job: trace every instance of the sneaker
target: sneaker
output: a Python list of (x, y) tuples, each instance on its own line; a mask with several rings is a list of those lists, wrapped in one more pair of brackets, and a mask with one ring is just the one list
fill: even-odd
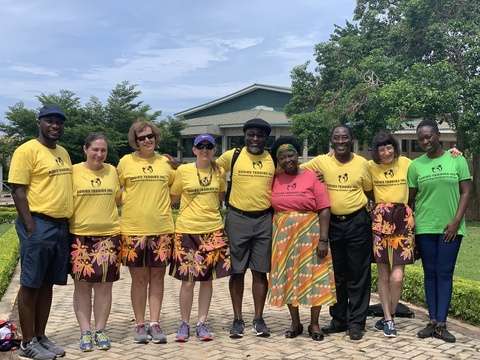
[(44, 360), (51, 360), (56, 358), (56, 354), (49, 351), (45, 348), (39, 343), (37, 338), (33, 338), (30, 342), (26, 343), (26, 344), (22, 342), (19, 348), (19, 354), (18, 359), (29, 360), (29, 359)]
[(148, 326), (147, 331), (147, 333), (148, 339), (152, 340), (152, 342), (156, 344), (161, 343), (166, 343), (167, 341), (166, 335), (164, 333), (158, 324), (159, 323), (155, 323), (152, 325)]
[(65, 351), (62, 347), (56, 345), (44, 334), (37, 338), (39, 343), (46, 349), (50, 352), (60, 357), (64, 356), (66, 352)]
[(190, 328), (189, 324), (185, 322), (181, 322), (180, 326), (178, 329), (175, 339), (176, 342), (184, 342), (188, 341), (189, 336), (190, 332)]
[(89, 330), (82, 332), (80, 338), (80, 342), (79, 347), (81, 351), (85, 352), (89, 352), (93, 350), (93, 340), (92, 335), (90, 330)]
[(375, 321), (374, 327), (375, 329), (380, 331), (384, 330), (384, 327), (385, 319), (383, 316), (381, 319), (376, 322)]
[(397, 336), (397, 332), (395, 328), (395, 324), (393, 320), (389, 320), (384, 322), (384, 329), (383, 327), (384, 336), (389, 337), (395, 337)]
[(140, 324), (135, 326), (134, 336), (133, 341), (135, 343), (148, 343), (147, 333), (144, 324)]
[(446, 327), (446, 324), (444, 324), (440, 326), (437, 325), (434, 330), (433, 335), (434, 338), (441, 339), (447, 342), (454, 343), (456, 340), (455, 336), (448, 331)]
[(419, 331), (418, 330), (417, 336), (420, 338), (425, 338), (432, 337), (433, 335), (436, 324), (436, 322), (434, 322), (430, 321), (426, 326), (425, 328)]
[(109, 350), (111, 347), (110, 341), (108, 336), (105, 331), (106, 330), (97, 330), (95, 333), (94, 338), (98, 349), (103, 350)]
[(208, 329), (207, 325), (204, 323), (198, 323), (196, 326), (196, 336), (202, 341), (208, 341), (212, 340), (212, 336)]
[(266, 325), (262, 316), (258, 318), (253, 320), (253, 331), (257, 336), (266, 337), (270, 336), (270, 331), (268, 327)]
[(230, 334), (229, 337), (232, 338), (242, 338), (243, 336), (245, 325), (244, 321), (241, 318), (237, 317), (233, 319), (234, 320), (230, 330)]

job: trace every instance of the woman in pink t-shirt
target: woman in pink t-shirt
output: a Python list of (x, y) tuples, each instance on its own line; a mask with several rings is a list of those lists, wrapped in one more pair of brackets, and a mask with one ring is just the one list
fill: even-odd
[(322, 182), (318, 181), (314, 172), (299, 168), (298, 155), (301, 151), (301, 145), (293, 137), (281, 137), (275, 141), (272, 147), (272, 155), (284, 172), (277, 175), (274, 180), (272, 191), (271, 202), (275, 212), (273, 222), (272, 268), (270, 274), (268, 298), (270, 305), (280, 307), (288, 305), (292, 321), (290, 328), (285, 331), (285, 338), (294, 338), (303, 333), (303, 326), (300, 321), (298, 306), (303, 306), (311, 308), (311, 317), (308, 332), (312, 339), (318, 341), (324, 339), (318, 323), (319, 314), (322, 305), (332, 306), (336, 301), (335, 285), (331, 254), (328, 247), (328, 235), (330, 215), (330, 203), (325, 186)]

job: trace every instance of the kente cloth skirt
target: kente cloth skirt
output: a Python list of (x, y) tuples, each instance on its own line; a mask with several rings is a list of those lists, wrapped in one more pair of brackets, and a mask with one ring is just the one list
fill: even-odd
[(172, 261), (170, 267), (170, 275), (180, 280), (187, 281), (207, 281), (229, 276), (231, 272), (230, 252), (226, 235), (223, 228), (214, 232), (205, 234), (194, 234), (176, 233), (173, 242)]
[(402, 265), (414, 263), (418, 256), (416, 248), (414, 233), (414, 221), (412, 209), (407, 204), (395, 203), (378, 203), (375, 208), (371, 211), (373, 240), (373, 254), (376, 263), (380, 263), (389, 264), (391, 268), (394, 265)]
[(158, 235), (143, 236), (127, 235), (122, 235), (122, 261), (123, 265), (131, 267), (167, 267), (170, 262), (172, 247), (173, 234), (162, 234)]
[(104, 236), (83, 236), (71, 234), (71, 250), (70, 254), (71, 270), (71, 274), (74, 280), (90, 282), (113, 282), (118, 280), (120, 275), (121, 255), (122, 247), (120, 235)]
[(286, 304), (309, 307), (327, 305), (333, 305), (336, 301), (336, 292), (332, 259), (330, 249), (326, 258), (319, 258), (316, 253), (320, 235), (320, 226), (317, 212), (275, 212), (273, 219), (273, 233), (272, 268), (270, 272), (268, 298), (270, 305), (280, 307)]

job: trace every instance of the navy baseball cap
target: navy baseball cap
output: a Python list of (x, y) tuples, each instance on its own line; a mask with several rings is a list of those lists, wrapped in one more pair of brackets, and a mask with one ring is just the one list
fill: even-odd
[(198, 136), (197, 136), (194, 141), (194, 146), (198, 145), (200, 142), (205, 140), (209, 142), (213, 145), (216, 145), (214, 138), (211, 135), (207, 134), (202, 134)]
[(271, 131), (271, 127), (269, 123), (262, 119), (258, 118), (253, 118), (255, 119), (248, 120), (243, 126), (243, 132), (245, 133), (247, 129), (252, 128), (258, 128), (264, 130), (267, 134), (268, 137)]
[(51, 115), (57, 115), (63, 118), (64, 122), (66, 120), (66, 116), (63, 111), (62, 108), (57, 105), (53, 104), (46, 104), (41, 108), (39, 112), (38, 119)]

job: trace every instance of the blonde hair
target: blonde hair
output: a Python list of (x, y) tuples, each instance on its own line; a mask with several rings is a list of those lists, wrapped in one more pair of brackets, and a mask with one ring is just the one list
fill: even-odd
[(155, 136), (156, 147), (159, 144), (162, 138), (162, 134), (160, 130), (150, 121), (141, 118), (131, 125), (128, 134), (128, 141), (130, 146), (135, 150), (139, 150), (139, 147), (137, 143), (137, 133), (145, 131), (148, 128), (150, 128)]

